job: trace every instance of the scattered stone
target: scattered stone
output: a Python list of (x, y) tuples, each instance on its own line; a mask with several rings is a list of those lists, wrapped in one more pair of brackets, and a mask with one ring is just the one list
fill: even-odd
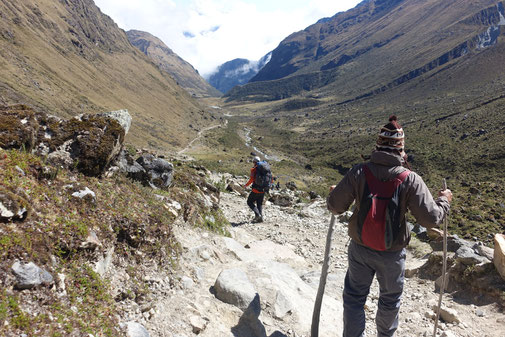
[(477, 309), (475, 313), (478, 317), (484, 317), (485, 315), (484, 311), (480, 309)]
[(28, 202), (22, 197), (18, 195), (4, 190), (0, 188), (0, 222), (6, 222), (17, 221), (22, 222), (28, 217), (30, 208)]
[(88, 249), (93, 250), (97, 248), (97, 247), (101, 247), (102, 245), (98, 238), (98, 237), (95, 231), (90, 231), (87, 238), (84, 242), (81, 243), (80, 248), (83, 249)]
[(194, 284), (194, 281), (190, 278), (186, 276), (183, 276), (181, 280), (181, 284), (183, 289), (189, 289), (193, 288)]
[(16, 261), (11, 268), (12, 271), (16, 278), (16, 283), (15, 287), (22, 290), (25, 289), (30, 289), (39, 285), (48, 285), (53, 282), (53, 278), (51, 274), (45, 270), (40, 268), (32, 262), (26, 264)]
[[(456, 310), (442, 306), (440, 310), (440, 317), (447, 323), (460, 323), (461, 321)], [(433, 305), (432, 309), (436, 312), (437, 308), (437, 305)]]
[(193, 333), (198, 334), (204, 330), (205, 330), (206, 327), (208, 323), (208, 321), (203, 318), (199, 316), (192, 316), (190, 319), (190, 325), (191, 323)]
[(80, 190), (73, 193), (72, 194), (73, 197), (91, 202), (96, 202), (96, 194), (91, 190), (87, 187), (86, 187), (82, 190)]
[(291, 181), (285, 184), (286, 188), (287, 188), (292, 191), (296, 191), (298, 189), (296, 183)]

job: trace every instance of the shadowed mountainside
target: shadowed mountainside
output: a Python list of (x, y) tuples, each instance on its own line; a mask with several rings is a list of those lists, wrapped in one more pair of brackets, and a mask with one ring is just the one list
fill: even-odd
[[(445, 70), (457, 63), (474, 59), (501, 43), (500, 38), (505, 23), (503, 3), (491, 0), (457, 1), (374, 0), (361, 2), (357, 7), (343, 13), (339, 13), (327, 20), (321, 20), (317, 23), (289, 36), (273, 51), (271, 60), (246, 86), (236, 88), (228, 93), (228, 100), (253, 100), (257, 101), (276, 100), (316, 91), (323, 95), (330, 95), (340, 102), (376, 95), (413, 80), (423, 80), (432, 76), (445, 78)], [(464, 73), (460, 76), (454, 81), (465, 81)]]
[(4, 0), (0, 4), (0, 104), (25, 103), (53, 114), (67, 117), (86, 112), (100, 112), (109, 110), (128, 109), (134, 118), (128, 140), (140, 146), (169, 149), (183, 147), (211, 117), (166, 73), (157, 68), (147, 57), (130, 44), (125, 33), (90, 0), (68, 0), (64, 1)]
[(151, 59), (163, 70), (167, 72), (175, 78), (177, 83), (187, 90), (192, 96), (211, 96), (216, 97), (221, 96), (221, 93), (204, 80), (193, 66), (184, 60), (175, 53), (158, 38), (149, 33), (136, 30), (129, 30), (127, 34), (129, 41)]

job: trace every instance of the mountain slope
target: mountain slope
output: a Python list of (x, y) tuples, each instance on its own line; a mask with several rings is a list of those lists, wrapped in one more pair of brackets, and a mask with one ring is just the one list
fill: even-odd
[(0, 104), (23, 102), (50, 113), (66, 117), (86, 112), (98, 112), (106, 110), (128, 109), (134, 119), (128, 140), (142, 146), (177, 148), (183, 146), (197, 133), (197, 129), (207, 121), (203, 118), (209, 118), (187, 92), (178, 86), (169, 75), (161, 71), (144, 55), (130, 44), (125, 33), (90, 0), (69, 0), (63, 1), (41, 0), (4, 0), (0, 4)]
[(204, 80), (194, 68), (187, 62), (180, 57), (164, 44), (161, 40), (149, 33), (136, 30), (131, 30), (126, 33), (130, 42), (136, 47), (149, 57), (163, 70), (167, 72), (174, 77), (179, 84), (194, 96), (221, 96), (221, 93)]
[(226, 62), (218, 67), (216, 72), (209, 76), (209, 82), (210, 84), (224, 93), (228, 92), (230, 89), (238, 85), (242, 85), (248, 82), (270, 61), (271, 53), (264, 56), (258, 61), (252, 61), (239, 58)]
[(313, 90), (332, 95), (341, 102), (382, 92), (424, 75), (433, 74), (462, 58), (471, 58), (500, 42), (500, 28), (505, 22), (502, 2), (487, 0), (443, 1), (387, 0), (363, 1), (354, 9), (336, 15), (329, 20), (323, 20), (286, 38), (273, 52), (271, 61), (252, 79), (250, 84), (229, 93), (230, 100), (254, 99), (265, 100), (285, 98)]

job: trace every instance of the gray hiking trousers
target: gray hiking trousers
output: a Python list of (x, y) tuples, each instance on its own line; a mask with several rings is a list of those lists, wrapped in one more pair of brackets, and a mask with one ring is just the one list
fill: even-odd
[(364, 335), (365, 325), (365, 317), (364, 306), (375, 274), (379, 283), (380, 291), (376, 321), (378, 337), (389, 337), (393, 336), (398, 326), (398, 315), (400, 307), (400, 301), (403, 289), (406, 252), (405, 248), (399, 251), (391, 252), (376, 251), (360, 245), (351, 240), (348, 250), (348, 270), (346, 275), (343, 294), (344, 310), (344, 328), (343, 337), (360, 337)]

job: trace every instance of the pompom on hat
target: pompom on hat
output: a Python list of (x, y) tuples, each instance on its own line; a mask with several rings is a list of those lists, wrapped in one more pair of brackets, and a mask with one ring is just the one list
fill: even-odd
[(404, 150), (404, 132), (398, 121), (397, 115), (393, 115), (389, 117), (389, 123), (383, 126), (380, 131), (376, 144), (376, 149), (379, 151), (383, 150), (388, 151), (395, 150), (402, 154)]

